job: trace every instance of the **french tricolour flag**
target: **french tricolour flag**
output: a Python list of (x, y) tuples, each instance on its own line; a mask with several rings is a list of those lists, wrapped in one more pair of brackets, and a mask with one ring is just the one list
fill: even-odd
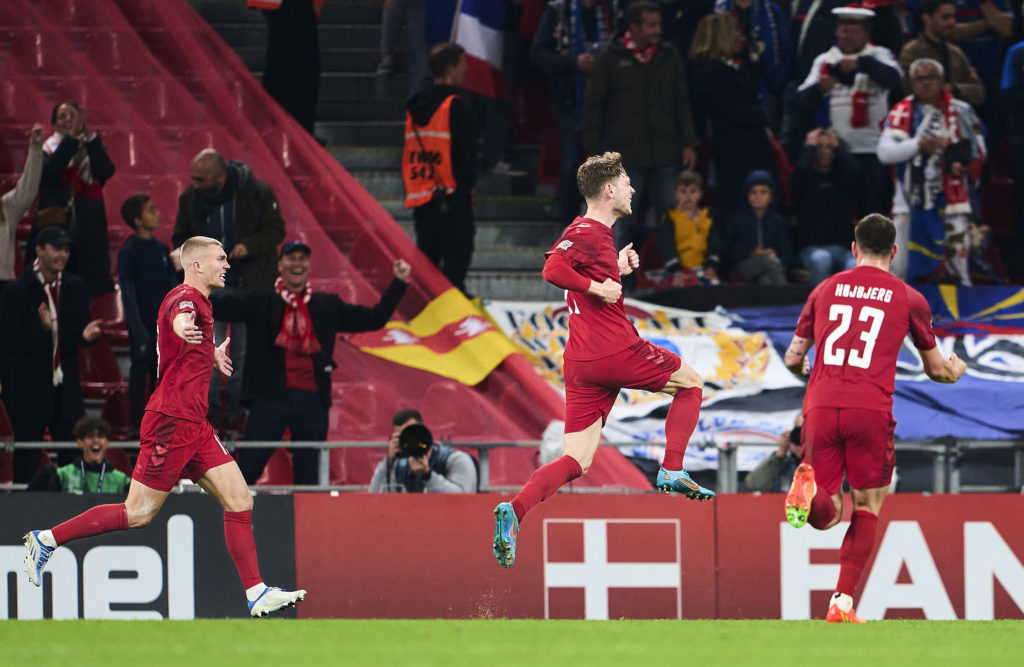
[(505, 23), (505, 0), (459, 0), (453, 23), (451, 41), (465, 47), (466, 73), (463, 85), (466, 89), (491, 97), (500, 98), (505, 96), (505, 85), (502, 67), (503, 55), (503, 34)]

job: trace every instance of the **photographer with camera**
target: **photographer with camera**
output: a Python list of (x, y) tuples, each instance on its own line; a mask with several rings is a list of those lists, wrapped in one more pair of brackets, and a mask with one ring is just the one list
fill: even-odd
[(776, 451), (768, 455), (754, 468), (746, 475), (745, 482), (751, 492), (771, 493), (787, 490), (795, 471), (801, 460), (801, 435), (803, 423), (803, 414), (798, 414), (792, 429), (782, 432)]
[(894, 106), (887, 116), (876, 152), (882, 164), (895, 166), (895, 190), (892, 209), (898, 247), (909, 250), (898, 254), (891, 264), (893, 274), (912, 282), (941, 282), (970, 285), (969, 262), (969, 230), (972, 208), (969, 196), (972, 178), (978, 178), (985, 158), (985, 145), (981, 122), (970, 105), (953, 97), (943, 86), (943, 65), (929, 57), (913, 61), (907, 72), (912, 93)]
[(477, 475), (476, 464), (470, 455), (449, 446), (434, 443), (432, 434), (423, 423), (421, 413), (412, 409), (404, 409), (397, 412), (392, 419), (393, 431), (388, 443), (388, 455), (376, 467), (368, 491), (385, 493), (392, 492), (475, 493), (477, 489)]

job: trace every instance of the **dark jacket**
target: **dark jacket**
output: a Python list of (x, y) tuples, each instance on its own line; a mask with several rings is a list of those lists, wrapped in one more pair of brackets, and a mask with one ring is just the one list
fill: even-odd
[(477, 158), (477, 148), (478, 138), (475, 118), (471, 107), (460, 95), (460, 90), (454, 87), (435, 83), (407, 100), (407, 109), (417, 125), (426, 125), (445, 99), (451, 95), (456, 95), (449, 109), (449, 116), (453, 175), (459, 188), (472, 189), (475, 185), (479, 169)]
[[(43, 328), (38, 315), (39, 305), (48, 303), (43, 286), (30, 268), (7, 288), (0, 303), (0, 348), (7, 357), (6, 364), (7, 377), (3, 378), (3, 396), (9, 414), (32, 415), (24, 421), (43, 422), (53, 417), (54, 389), (52, 382), (52, 340), (50, 331)], [(58, 307), (58, 327), (63, 383), (61, 414), (65, 417), (85, 413), (80, 385), (78, 350), (80, 345), (90, 345), (82, 340), (82, 332), (90, 320), (90, 296), (85, 283), (78, 277), (65, 271), (62, 275)]]
[(700, 104), (711, 130), (714, 161), (718, 184), (718, 201), (721, 207), (732, 207), (740, 194), (745, 177), (754, 169), (763, 169), (776, 173), (775, 158), (767, 135), (767, 120), (763, 106), (759, 100), (756, 84), (751, 71), (745, 67), (736, 68), (718, 61), (697, 64), (695, 69), (694, 98)]
[[(275, 344), (286, 309), (285, 301), (274, 291), (250, 292), (243, 297), (214, 291), (210, 298), (213, 306), (214, 318), (221, 321), (246, 321), (246, 363), (241, 392), (242, 402), (249, 403), (256, 399), (276, 399), (286, 395), (285, 349)], [(331, 405), (331, 374), (335, 368), (333, 357), (336, 335), (340, 332), (356, 332), (377, 330), (385, 325), (406, 290), (407, 284), (395, 278), (373, 308), (345, 303), (336, 294), (314, 293), (308, 304), (315, 334), (321, 349), (313, 355), (314, 372), (319, 395), (325, 408)]]
[(582, 142), (585, 155), (594, 155), (606, 150), (621, 152), (625, 168), (678, 166), (684, 146), (695, 147), (697, 142), (693, 121), (685, 69), (677, 51), (669, 42), (661, 41), (650, 63), (643, 65), (617, 38), (602, 49), (594, 61), (587, 78), (581, 122)]
[(798, 247), (833, 245), (848, 246), (853, 239), (853, 205), (860, 168), (856, 159), (841, 147), (835, 150), (831, 171), (825, 173), (815, 170), (813, 166), (815, 151), (814, 146), (805, 146), (800, 155), (790, 181), (790, 190), (797, 223)]
[(177, 216), (172, 239), (173, 246), (177, 248), (190, 237), (206, 235), (208, 220), (212, 212), (228, 202), (233, 213), (233, 237), (224, 247), (228, 254), (235, 243), (243, 243), (248, 251), (248, 256), (243, 259), (230, 260), (232, 273), (240, 274), (242, 288), (271, 290), (277, 275), (277, 247), (285, 237), (285, 226), (275, 194), (268, 184), (253, 176), (247, 165), (236, 161), (227, 161), (227, 181), (221, 191), (214, 199), (203, 196), (191, 185), (179, 195)]
[[(747, 203), (747, 194), (753, 185), (765, 182), (752, 174), (744, 185), (742, 202), (724, 217), (720, 226), (717, 221), (712, 230), (718, 229), (721, 252), (722, 272), (728, 274), (736, 264), (750, 256), (754, 248), (759, 245), (774, 249), (779, 260), (786, 266), (792, 265), (793, 256), (786, 222), (772, 204), (759, 218)], [(778, 190), (772, 185), (774, 196), (778, 198)]]

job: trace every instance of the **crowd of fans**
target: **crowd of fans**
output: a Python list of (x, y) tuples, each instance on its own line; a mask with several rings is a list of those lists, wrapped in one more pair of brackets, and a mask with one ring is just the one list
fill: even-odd
[[(854, 221), (869, 212), (894, 212), (904, 254), (894, 271), (910, 280), (960, 284), (991, 283), (1022, 274), (1019, 245), (1024, 234), (1024, 209), (1017, 195), (1015, 245), (1006, 245), (1002, 258), (986, 251), (984, 218), (978, 188), (990, 177), (986, 159), (995, 150), (1012, 151), (1014, 170), (1024, 169), (1024, 142), (1017, 100), (1024, 97), (1017, 46), (1006, 50), (1014, 30), (1013, 15), (1004, 0), (907, 0), (848, 4), (847, 0), (720, 0), (716, 2), (583, 0), (554, 0), (542, 11), (530, 49), (530, 60), (547, 73), (560, 141), (559, 197), (563, 219), (572, 220), (581, 205), (572, 174), (582, 157), (610, 148), (621, 153), (636, 192), (632, 218), (616, 224), (617, 245), (650, 243), (662, 285), (702, 284), (721, 278), (740, 283), (777, 284), (795, 281), (815, 283), (847, 265)], [(680, 188), (699, 189), (702, 176), (704, 203), (680, 197)], [(754, 202), (769, 198), (766, 210)], [(530, 11), (521, 12), (524, 28)]]

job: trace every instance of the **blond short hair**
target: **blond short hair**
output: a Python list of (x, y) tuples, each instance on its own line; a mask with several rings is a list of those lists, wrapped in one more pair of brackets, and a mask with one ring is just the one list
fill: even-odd
[(208, 248), (214, 246), (222, 247), (221, 242), (213, 238), (202, 236), (194, 236), (186, 240), (182, 245), (180, 251), (180, 257), (182, 266), (186, 271), (190, 265), (201, 258), (204, 251)]
[(625, 172), (622, 162), (622, 154), (615, 152), (606, 152), (601, 155), (590, 157), (579, 166), (577, 173), (577, 183), (579, 191), (586, 200), (596, 199), (606, 184), (616, 179)]
[(690, 59), (696, 62), (708, 62), (731, 59), (734, 55), (733, 50), (734, 38), (737, 28), (737, 21), (732, 12), (726, 13), (715, 13), (704, 16), (698, 23), (689, 53)]

